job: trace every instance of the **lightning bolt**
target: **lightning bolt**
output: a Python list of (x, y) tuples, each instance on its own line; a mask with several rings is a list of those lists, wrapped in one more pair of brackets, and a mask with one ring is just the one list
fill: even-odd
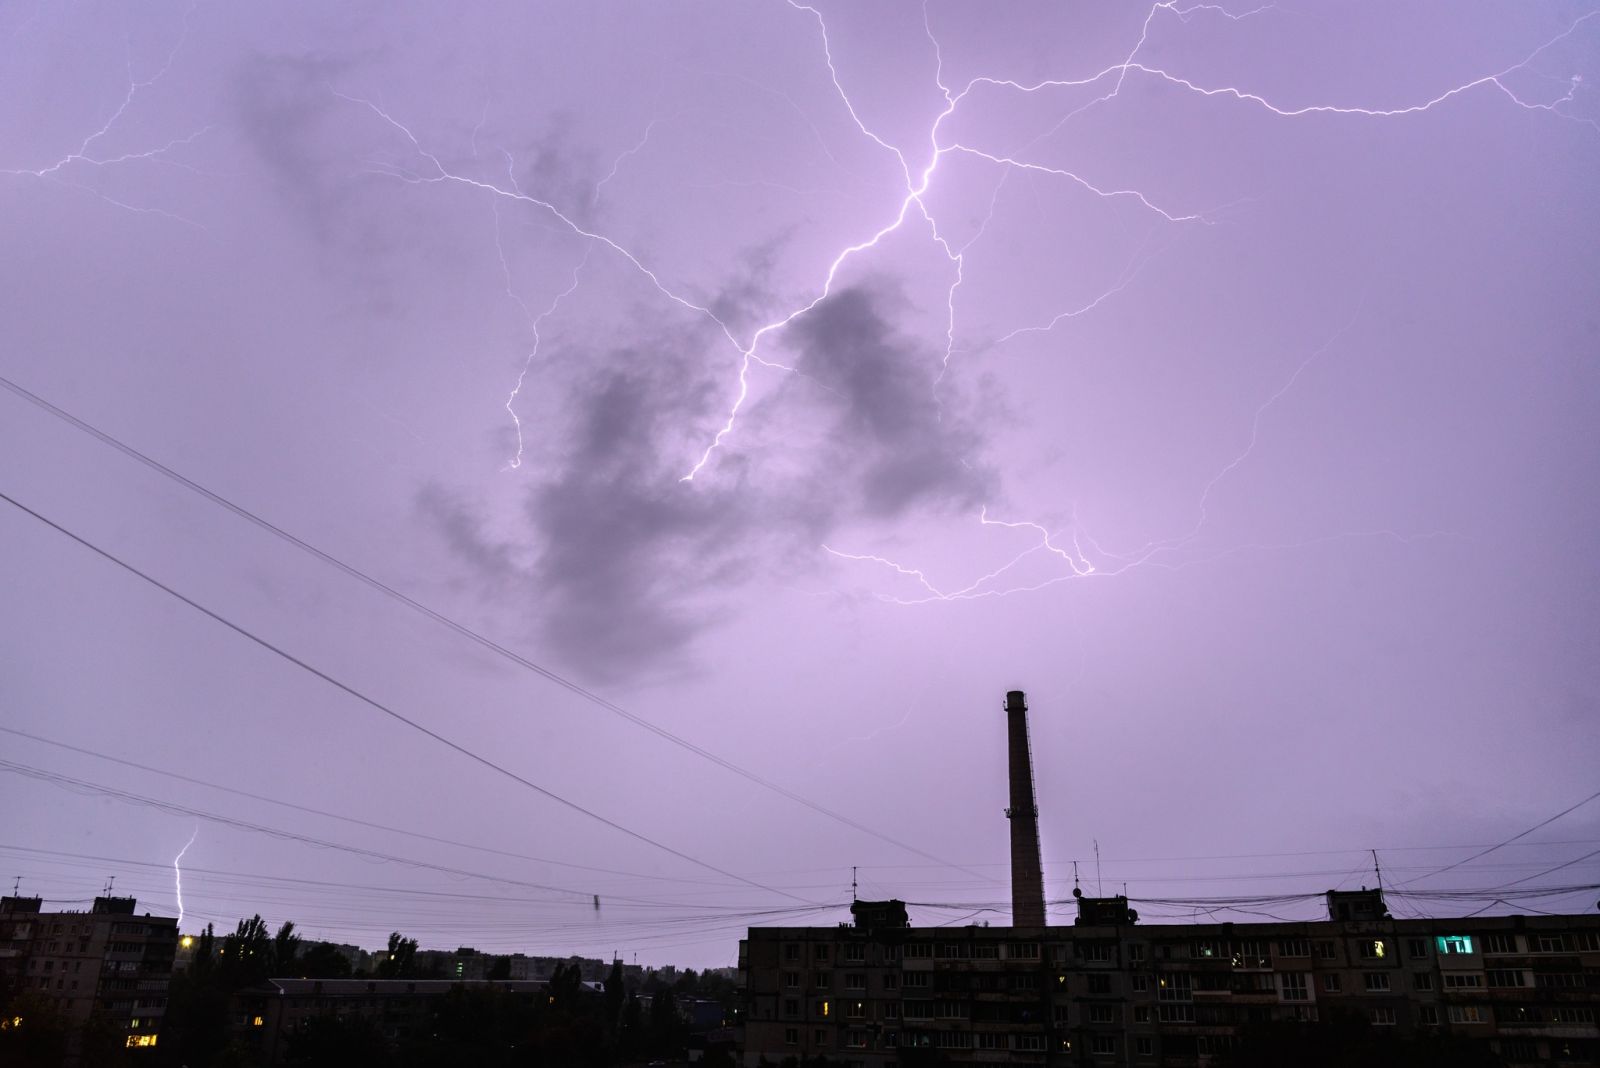
[(177, 921), (180, 929), (183, 921), (185, 910), (182, 897), (181, 870), (180, 864), (181, 860), (198, 836), (198, 826), (197, 823), (191, 837), (175, 857), (173, 863), (175, 878), (175, 894), (178, 910)]
[(83, 166), (104, 169), (142, 161), (161, 162), (181, 166), (165, 158), (168, 152), (193, 143), (212, 129), (208, 125), (186, 136), (171, 139), (158, 147), (112, 155), (94, 155), (95, 146), (116, 129), (142, 92), (157, 84), (169, 73), (190, 32), (190, 21), (196, 6), (191, 4), (184, 16), (181, 32), (162, 64), (152, 75), (142, 80), (134, 76), (132, 54), (125, 58), (128, 82), (122, 100), (100, 126), (83, 137), (77, 148), (49, 163), (35, 168), (2, 168), (0, 174), (54, 181), (85, 192), (110, 205), (133, 213), (157, 215), (203, 230), (201, 223), (162, 208), (129, 203), (81, 182), (67, 179), (66, 174)]
[[(1236, 12), (1220, 4), (1163, 0), (1146, 9), (1136, 38), (1123, 58), (1082, 76), (1025, 81), (984, 73), (955, 88), (946, 79), (943, 50), (924, 2), (923, 32), (932, 54), (933, 82), (943, 101), (927, 125), (925, 145), (915, 151), (892, 142), (873, 128), (852, 96), (836, 62), (829, 25), (819, 9), (801, 0), (785, 0), (788, 9), (814, 23), (826, 72), (837, 100), (860, 135), (895, 158), (903, 183), (882, 221), (856, 240), (840, 246), (829, 259), (809, 297), (741, 337), (723, 318), (667, 281), (639, 255), (600, 230), (581, 224), (556, 203), (520, 188), (511, 172), (505, 185), (452, 170), (403, 123), (371, 101), (335, 91), (341, 99), (369, 109), (401, 135), (427, 166), (423, 174), (392, 167), (394, 176), (415, 183), (452, 183), (547, 213), (570, 232), (622, 258), (666, 300), (712, 323), (733, 350), (737, 369), (731, 400), (713, 436), (679, 481), (692, 484), (734, 432), (747, 401), (757, 366), (791, 373), (794, 369), (762, 352), (778, 334), (833, 295), (843, 268), (916, 219), (950, 265), (943, 354), (935, 385), (946, 375), (957, 346), (957, 297), (966, 275), (966, 254), (986, 230), (1006, 176), (1015, 171), (1058, 180), (1075, 190), (1103, 201), (1127, 200), (1168, 224), (1213, 224), (1216, 212), (1168, 207), (1141, 189), (1108, 185), (1076, 169), (1030, 159), (1028, 151), (1080, 113), (1116, 100), (1131, 79), (1150, 79), (1192, 95), (1252, 106), (1285, 120), (1322, 116), (1386, 119), (1420, 115), (1476, 90), (1491, 90), (1524, 109), (1543, 111), (1600, 129), (1600, 123), (1564, 111), (1582, 86), (1581, 75), (1572, 75), (1562, 96), (1544, 102), (1519, 93), (1510, 82), (1540, 56), (1600, 16), (1600, 9), (1577, 16), (1560, 32), (1504, 68), (1443, 89), (1418, 102), (1375, 107), (1330, 103), (1282, 104), (1239, 84), (1203, 84), (1181, 72), (1145, 62), (1140, 58), (1164, 17), (1184, 25), (1203, 15), (1237, 22), (1273, 12), (1271, 3)], [(1059, 580), (1109, 576), (1189, 546), (1205, 525), (1211, 492), (1254, 451), (1264, 413), (1285, 394), (1328, 345), (1303, 361), (1287, 382), (1256, 411), (1248, 444), (1201, 489), (1195, 525), (1183, 534), (1122, 554), (1099, 553), (1092, 537), (1073, 523), (1071, 550), (1055, 542), (1056, 535), (1036, 521), (990, 519), (986, 508), (977, 518), (981, 525), (1031, 531), (1038, 540), (1007, 564), (960, 589), (942, 591), (921, 571), (883, 558), (822, 546), (830, 555), (887, 566), (917, 582), (929, 600), (993, 595), (1007, 588), (996, 583), (1011, 568), (1033, 554), (1053, 555), (1067, 566)], [(1095, 98), (1065, 113), (1054, 125), (1017, 151), (1005, 151), (943, 135), (947, 123), (976, 93), (1031, 95), (1104, 86)], [(943, 162), (951, 156), (998, 168), (1001, 174), (982, 227), (958, 248), (945, 236), (926, 199)], [(1062, 322), (1088, 314), (1131, 284), (1144, 264), (1138, 255), (1115, 283), (1089, 301), (1063, 311), (1042, 324), (1018, 327), (990, 342), (999, 345), (1025, 333), (1050, 331)], [(626, 159), (643, 149), (655, 125), (653, 120), (635, 146), (619, 155), (594, 188), (593, 201)], [(574, 288), (568, 287), (537, 317), (522, 305), (537, 343), (537, 326)], [(531, 354), (506, 406), (515, 421), (514, 402), (532, 360)], [(1099, 565), (1089, 563), (1084, 544), (1103, 558)], [(507, 263), (497, 228), (496, 239), (503, 267)]]

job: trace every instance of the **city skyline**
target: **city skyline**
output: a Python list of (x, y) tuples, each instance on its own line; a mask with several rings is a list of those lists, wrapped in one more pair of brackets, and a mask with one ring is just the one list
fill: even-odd
[[(912, 901), (914, 923), (1009, 921), (1004, 692), (1027, 691), (1046, 901), (1084, 890), (1151, 901), (1305, 895), (1376, 882), (1405, 892), (1506, 888), (1584, 886), (1537, 909), (1587, 911), (1598, 875), (1596, 479), (1600, 261), (1590, 178), (1600, 160), (1600, 11), (1575, 4), (1031, 5), (997, 16), (964, 4), (772, 4), (424, 10), (286, 5), (267, 13), (176, 4), (100, 17), (50, 5), (0, 15), (0, 213), (8, 227), (0, 388), (0, 683), (4, 874), (47, 901), (93, 899), (108, 878), (151, 910), (195, 924), (293, 920), (307, 936), (374, 947), (393, 929), (437, 947), (727, 968), (745, 926), (832, 924), (859, 896)], [(1189, 921), (1204, 906), (1171, 904), (1142, 916)]]

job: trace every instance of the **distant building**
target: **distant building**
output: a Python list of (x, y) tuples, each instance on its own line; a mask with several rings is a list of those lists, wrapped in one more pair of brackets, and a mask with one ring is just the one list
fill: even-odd
[(243, 1043), (254, 1049), (262, 1064), (282, 1064), (291, 1037), (314, 1017), (358, 1017), (371, 1021), (389, 1041), (402, 1041), (432, 1026), (437, 1002), (456, 988), (490, 988), (530, 997), (544, 994), (549, 984), (542, 980), (482, 982), (416, 979), (272, 979), (233, 995), (233, 1032)]
[(1071, 927), (909, 928), (900, 903), (856, 903), (856, 924), (822, 928), (753, 928), (739, 950), (746, 994), (744, 1064), (826, 1055), (830, 1063), (872, 1068), (897, 1064), (902, 1050), (937, 1050), (952, 1064), (1201, 1066), (1234, 1046), (1245, 1024), (1278, 1020), (1312, 1021), (1350, 1012), (1400, 1036), (1442, 1031), (1483, 1043), (1510, 1065), (1600, 1065), (1600, 916), (1530, 916), (1395, 920), (1386, 913), (1379, 891), (1329, 892), (1326, 921), (1138, 926), (1125, 898), (1079, 899), (1079, 923)]
[[(76, 1030), (96, 1016), (122, 1031), (127, 1048), (155, 1047), (158, 1042), (178, 940), (177, 921), (171, 917), (135, 916), (136, 900), (131, 897), (97, 897), (90, 912), (42, 912), (40, 898), (6, 897), (0, 900), (0, 975), (19, 989), (50, 999)], [(70, 1057), (77, 1060), (76, 1034)]]

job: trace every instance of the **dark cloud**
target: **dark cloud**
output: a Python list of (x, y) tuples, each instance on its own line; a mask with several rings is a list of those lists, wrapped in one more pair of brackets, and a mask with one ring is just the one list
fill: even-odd
[[(888, 318), (893, 300), (862, 287), (836, 295), (795, 323), (787, 340), (801, 352), (797, 369), (825, 388), (788, 391), (751, 413), (702, 479), (681, 483), (685, 434), (725, 400), (725, 383), (709, 380), (703, 368), (703, 334), (665, 345), (614, 352), (571, 390), (566, 448), (551, 476), (531, 492), (525, 507), (534, 562), (511, 581), (533, 613), (542, 646), (590, 678), (630, 678), (678, 669), (696, 636), (725, 616), (728, 597), (750, 573), (811, 552), (841, 523), (976, 507), (991, 477), (973, 458), (982, 446), (948, 395), (941, 409), (932, 389), (939, 355), (898, 335)], [(514, 553), (483, 538), (481, 523), (460, 504), (432, 491), (423, 497), (424, 510), (469, 568), (504, 589)], [(750, 465), (751, 423), (815, 423), (829, 444), (792, 464)]]

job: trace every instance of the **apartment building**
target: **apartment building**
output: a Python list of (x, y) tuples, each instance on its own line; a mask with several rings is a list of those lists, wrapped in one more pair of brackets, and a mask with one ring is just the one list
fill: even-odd
[(1316, 1021), (1354, 1013), (1398, 1036), (1445, 1032), (1485, 1044), (1510, 1065), (1600, 1065), (1600, 916), (1523, 916), (1396, 920), (1387, 913), (1378, 890), (1327, 894), (1327, 921), (1140, 925), (1125, 898), (1081, 899), (1075, 926), (910, 928), (900, 902), (857, 902), (853, 923), (831, 928), (752, 928), (739, 953), (746, 996), (744, 1064), (828, 1057), (828, 1063), (874, 1068), (900, 1063), (902, 1050), (938, 1050), (949, 1063), (1118, 1066), (1205, 1065), (1234, 1045), (1245, 1025), (1276, 1020)]
[(157, 1046), (178, 939), (176, 919), (135, 914), (136, 900), (131, 897), (96, 897), (90, 911), (43, 912), (41, 898), (9, 897), (0, 898), (0, 978), (17, 988), (50, 1000), (76, 1030), (95, 1016), (122, 1030), (129, 1049)]

